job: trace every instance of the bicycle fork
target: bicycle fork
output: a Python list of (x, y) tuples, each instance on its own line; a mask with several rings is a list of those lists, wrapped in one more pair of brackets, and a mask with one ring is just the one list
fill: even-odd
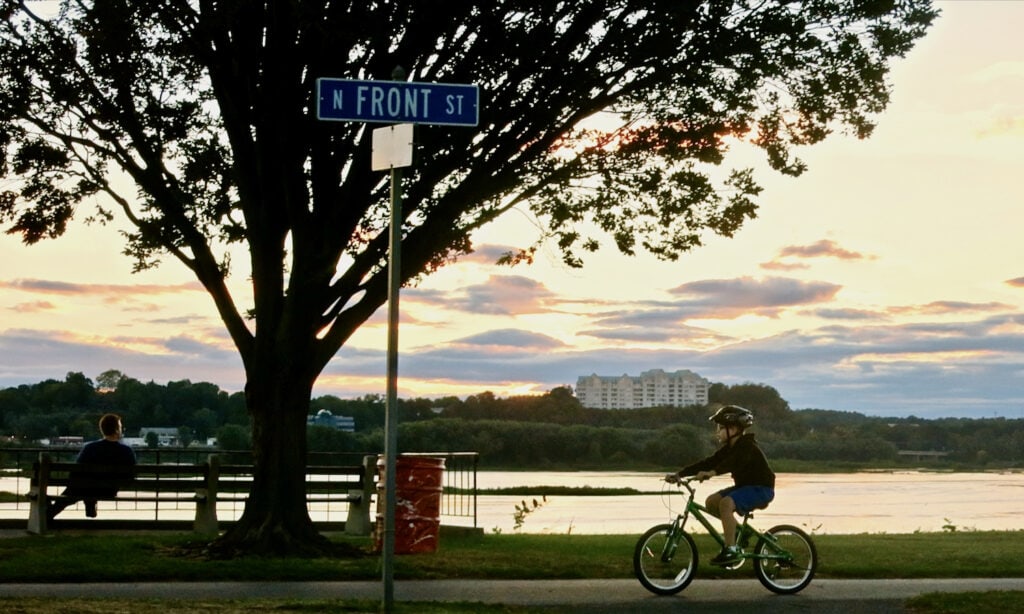
[(666, 542), (660, 557), (662, 563), (669, 563), (675, 555), (677, 549), (680, 536), (682, 532), (685, 519), (681, 516), (677, 516), (667, 531)]

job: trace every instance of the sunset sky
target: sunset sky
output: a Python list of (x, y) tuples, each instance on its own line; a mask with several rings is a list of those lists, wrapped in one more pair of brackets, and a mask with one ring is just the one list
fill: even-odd
[[(941, 18), (907, 58), (894, 64), (892, 102), (869, 141), (839, 136), (801, 152), (810, 170), (797, 180), (770, 173), (756, 156), (737, 145), (727, 165), (758, 167), (763, 191), (759, 215), (731, 239), (709, 238), (706, 245), (672, 264), (605, 251), (589, 257), (583, 270), (565, 268), (552, 249), (527, 267), (494, 267), (496, 253), (531, 244), (536, 232), (529, 214), (515, 210), (474, 238), (479, 251), (401, 293), (399, 396), (541, 393), (586, 375), (634, 375), (651, 368), (692, 370), (714, 382), (771, 384), (795, 409), (822, 408), (891, 416), (1024, 417), (1024, 55), (1019, 29), (1024, 22), (1024, 1), (940, 1)], [(111, 368), (143, 381), (204, 380), (236, 392), (244, 385), (241, 364), (204, 290), (170, 257), (158, 270), (133, 275), (116, 229), (75, 224), (61, 240), (25, 247), (16, 236), (0, 235), (0, 387), (30, 384), (76, 371), (92, 378)], [(341, 350), (319, 381), (316, 393), (348, 397), (385, 392), (385, 313), (385, 308)], [(240, 304), (247, 304), (243, 279), (236, 279)]]

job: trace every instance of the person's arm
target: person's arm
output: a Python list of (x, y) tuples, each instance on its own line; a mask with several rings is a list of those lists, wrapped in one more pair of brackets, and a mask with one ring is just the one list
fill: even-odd
[(675, 475), (677, 479), (689, 476), (695, 476), (702, 480), (712, 476), (701, 477), (701, 474), (714, 471), (721, 461), (721, 457), (725, 450), (724, 448), (720, 448), (712, 455), (682, 468)]

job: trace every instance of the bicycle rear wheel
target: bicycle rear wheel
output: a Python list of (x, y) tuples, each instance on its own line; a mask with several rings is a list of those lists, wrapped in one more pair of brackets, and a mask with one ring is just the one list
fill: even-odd
[(635, 548), (633, 559), (635, 575), (642, 585), (654, 594), (669, 595), (682, 591), (692, 580), (698, 565), (698, 554), (695, 543), (690, 535), (678, 528), (675, 536), (670, 537), (672, 524), (664, 524), (650, 528), (640, 539)]
[(755, 546), (755, 573), (761, 583), (771, 591), (781, 594), (792, 594), (800, 591), (810, 583), (816, 571), (817, 561), (816, 549), (810, 536), (797, 527), (789, 525), (779, 525), (768, 530)]

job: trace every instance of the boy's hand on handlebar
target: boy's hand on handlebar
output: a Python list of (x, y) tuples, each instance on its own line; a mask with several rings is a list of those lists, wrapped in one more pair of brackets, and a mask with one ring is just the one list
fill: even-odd
[(700, 471), (694, 476), (698, 481), (702, 482), (713, 477), (718, 474), (713, 471)]
[(680, 476), (676, 473), (670, 473), (665, 475), (664, 479), (666, 483), (675, 484), (680, 482)]

